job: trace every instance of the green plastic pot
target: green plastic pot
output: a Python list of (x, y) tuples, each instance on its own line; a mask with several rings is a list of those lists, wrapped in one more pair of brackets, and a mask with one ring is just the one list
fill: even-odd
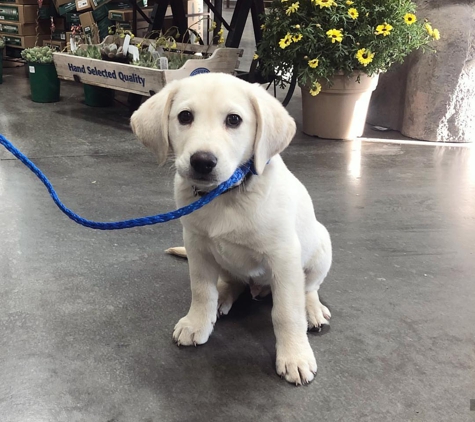
[(44, 103), (56, 102), (60, 100), (60, 81), (57, 75), (56, 69), (53, 63), (49, 63), (45, 64), (41, 63), (28, 63), (29, 78), (31, 91), (31, 98), (33, 102)]
[(0, 84), (2, 84), (3, 80), (3, 48), (0, 48)]
[(114, 99), (115, 91), (111, 89), (85, 84), (84, 85), (85, 104), (92, 107), (108, 107), (114, 105)]

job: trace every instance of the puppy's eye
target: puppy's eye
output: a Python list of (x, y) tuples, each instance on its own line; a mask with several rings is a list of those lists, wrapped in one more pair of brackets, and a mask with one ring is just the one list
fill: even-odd
[(191, 124), (193, 121), (193, 115), (190, 111), (186, 110), (182, 111), (178, 114), (178, 119), (180, 123), (180, 124), (185, 125)]
[(226, 118), (226, 126), (230, 127), (231, 128), (236, 128), (241, 124), (242, 120), (240, 116), (236, 114), (229, 114)]

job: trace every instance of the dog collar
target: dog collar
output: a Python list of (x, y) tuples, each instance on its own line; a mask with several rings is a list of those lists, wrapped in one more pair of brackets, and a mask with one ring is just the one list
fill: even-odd
[[(239, 184), (231, 187), (222, 193), (224, 194), (233, 190), (241, 186), (244, 186), (247, 182), (252, 176), (257, 174), (254, 164), (253, 157), (246, 163), (239, 167), (248, 173), (246, 175)], [(192, 185), (192, 190), (194, 197), (198, 196), (202, 197), (210, 192), (201, 190), (196, 186)], [(271, 161), (269, 160), (267, 164)]]

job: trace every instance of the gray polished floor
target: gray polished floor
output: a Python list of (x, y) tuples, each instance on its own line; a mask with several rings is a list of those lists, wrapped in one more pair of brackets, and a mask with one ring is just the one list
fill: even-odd
[[(187, 310), (190, 298), (187, 262), (164, 255), (164, 248), (182, 244), (180, 222), (106, 233), (80, 227), (59, 212), (38, 180), (21, 164), (0, 148), (0, 422), (332, 421), (457, 421), (475, 421), (475, 411), (470, 411), (470, 399), (475, 399), (475, 152), (473, 148), (386, 143), (325, 141), (298, 134), (283, 156), (290, 169), (305, 183), (313, 199), (318, 217), (329, 229), (334, 245), (334, 266), (320, 293), (332, 312), (331, 328), (319, 334), (309, 333), (319, 366), (315, 382), (299, 389), (281, 380), (274, 372), (275, 353), (269, 300), (258, 302), (243, 296), (228, 317), (220, 319), (208, 344), (195, 348), (177, 348), (170, 339), (174, 324)], [(0, 86), (0, 132), (13, 141), (49, 176), (66, 205), (89, 219), (116, 220), (173, 210), (171, 167), (158, 168), (149, 153), (135, 142), (128, 125), (127, 108), (95, 109), (83, 105), (81, 86), (63, 83), (61, 103), (39, 105), (29, 101), (27, 81), (22, 70), (5, 70), (4, 84)], [(289, 108), (300, 126), (299, 98), (297, 94)]]

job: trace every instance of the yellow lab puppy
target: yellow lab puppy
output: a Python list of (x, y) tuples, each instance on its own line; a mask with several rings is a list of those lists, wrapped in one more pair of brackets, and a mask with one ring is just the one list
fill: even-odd
[(132, 116), (131, 123), (134, 132), (144, 145), (155, 153), (160, 163), (164, 163), (170, 150), (174, 153), (176, 167), (175, 195), (178, 208), (187, 205), (229, 178), (238, 167), (253, 157), (256, 174), (245, 179), (240, 186), (225, 193), (203, 208), (182, 219), (185, 246), (189, 261), (192, 296), (189, 312), (175, 326), (173, 338), (180, 345), (186, 346), (206, 343), (213, 329), (218, 313), (226, 315), (246, 284), (265, 289), (270, 287), (273, 297), (272, 317), (276, 339), (276, 372), (291, 383), (300, 384), (311, 382), (317, 370), (316, 360), (307, 337), (307, 327), (319, 327), (330, 319), (330, 312), (319, 300), (318, 290), (331, 266), (332, 254), (330, 237), (325, 227), (316, 220), (311, 198), (303, 185), (287, 168), (279, 155), (289, 144), (295, 134), (296, 126), (294, 121), (278, 101), (259, 86), (250, 84), (229, 75), (210, 73), (172, 82), (142, 105)]

